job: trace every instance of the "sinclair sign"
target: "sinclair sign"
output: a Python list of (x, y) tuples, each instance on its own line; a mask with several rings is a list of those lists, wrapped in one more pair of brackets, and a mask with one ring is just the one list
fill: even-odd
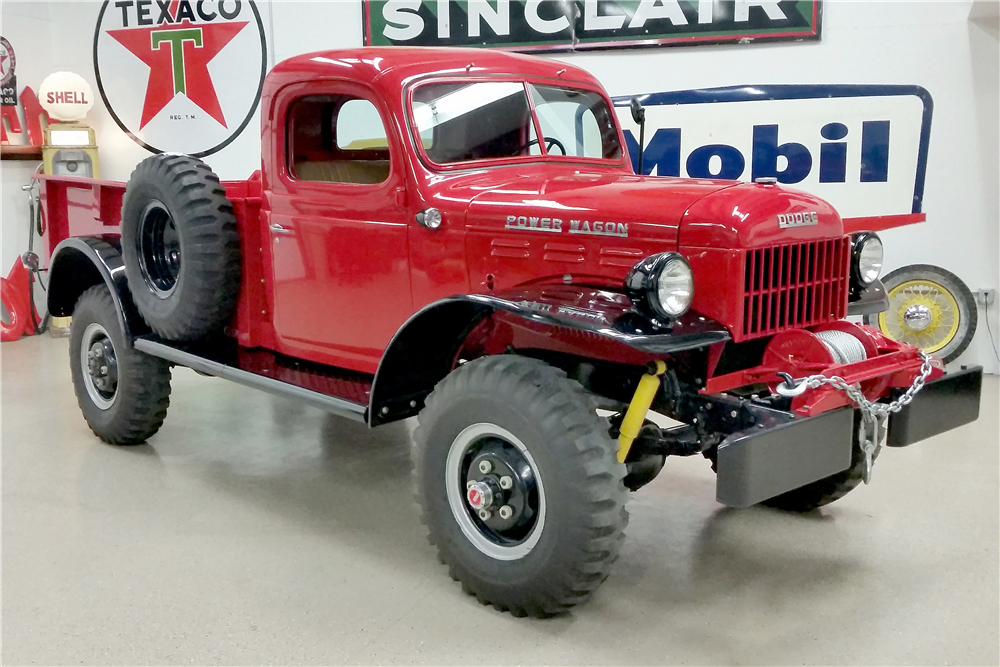
[(152, 152), (174, 151), (202, 157), (222, 149), (244, 130), (256, 110), (266, 69), (266, 44), (260, 16), (253, 0), (106, 0), (101, 8), (94, 37), (94, 66), (101, 97), (115, 121), (132, 139)]
[(364, 39), (366, 45), (427, 46), (482, 46), (523, 51), (558, 51), (735, 42), (820, 39), (822, 4), (819, 0), (766, 2), (745, 0), (364, 0)]

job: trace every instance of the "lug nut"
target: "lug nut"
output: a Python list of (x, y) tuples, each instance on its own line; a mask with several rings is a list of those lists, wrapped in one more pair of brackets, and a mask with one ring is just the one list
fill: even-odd
[(101, 374), (103, 375), (107, 374), (108, 369), (107, 366), (101, 366), (100, 371)]
[(468, 489), (469, 489), (476, 485), (477, 482), (475, 480), (471, 480), (467, 482), (466, 487)]
[(510, 519), (513, 513), (512, 509), (509, 505), (505, 505), (500, 508), (498, 512), (500, 517), (505, 520)]
[(482, 474), (486, 474), (492, 471), (493, 467), (490, 461), (484, 460), (479, 463), (479, 469)]
[(512, 488), (513, 484), (513, 479), (509, 476), (502, 476), (499, 481), (500, 487), (505, 490)]
[(490, 511), (484, 509), (480, 509), (478, 513), (481, 520), (486, 521), (490, 519), (492, 515)]

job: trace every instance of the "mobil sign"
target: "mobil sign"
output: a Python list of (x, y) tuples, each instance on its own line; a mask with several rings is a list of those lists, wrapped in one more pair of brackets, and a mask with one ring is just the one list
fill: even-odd
[[(924, 220), (921, 209), (933, 101), (926, 90), (918, 86), (876, 85), (755, 85), (644, 94), (636, 97), (647, 108), (642, 173), (663, 176), (749, 180), (771, 177), (782, 183), (814, 194), (832, 203), (853, 228), (879, 229)], [(638, 167), (638, 126), (634, 123), (628, 106), (632, 96), (614, 98), (634, 168)]]

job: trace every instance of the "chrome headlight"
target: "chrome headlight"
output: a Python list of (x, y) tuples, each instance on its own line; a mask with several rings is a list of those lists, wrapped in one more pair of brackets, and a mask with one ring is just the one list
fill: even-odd
[(852, 237), (852, 268), (855, 279), (862, 286), (867, 286), (874, 282), (880, 275), (883, 264), (883, 246), (878, 236), (873, 232), (861, 232)]
[(655, 316), (665, 319), (675, 319), (687, 312), (693, 298), (693, 276), (689, 263), (677, 252), (667, 252), (650, 256), (636, 264), (626, 278), (625, 285), (626, 291), (635, 304)]

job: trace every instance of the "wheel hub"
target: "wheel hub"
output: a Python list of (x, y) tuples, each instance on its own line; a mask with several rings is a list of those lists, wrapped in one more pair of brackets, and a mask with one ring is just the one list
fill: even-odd
[(139, 259), (146, 282), (151, 291), (161, 298), (165, 298), (175, 291), (179, 277), (182, 258), (180, 250), (180, 237), (172, 217), (166, 207), (157, 200), (152, 200), (142, 212), (138, 228), (139, 252)]
[(485, 481), (469, 481), (467, 487), (467, 500), (470, 506), (476, 511), (493, 509), (495, 497), (491, 484)]
[(920, 304), (915, 304), (906, 308), (903, 315), (904, 323), (911, 329), (915, 331), (921, 331), (927, 328), (931, 324), (932, 316), (931, 310), (926, 305)]
[(87, 364), (91, 380), (96, 387), (103, 392), (114, 393), (118, 380), (117, 360), (114, 349), (109, 339), (101, 338), (92, 344), (87, 354), (88, 360)]
[(453, 480), (448, 487), (449, 505), (463, 532), (479, 550), (498, 560), (515, 560), (529, 553), (540, 537), (545, 518), (545, 500), (543, 488), (530, 453), (517, 437), (497, 425), (480, 423), (467, 428), (455, 439), (448, 457), (449, 478)]
[(479, 527), (491, 539), (500, 543), (521, 539), (521, 533), (531, 528), (536, 512), (537, 501), (532, 501), (531, 494), (536, 492), (534, 474), (531, 467), (516, 449), (498, 439), (481, 440), (481, 446), (472, 459), (467, 470), (466, 491), (466, 501), (481, 522)]
[(112, 341), (107, 331), (101, 324), (95, 322), (88, 325), (83, 334), (79, 352), (84, 384), (90, 398), (99, 409), (106, 410), (112, 406), (116, 399), (119, 380), (119, 368), (116, 352)]

